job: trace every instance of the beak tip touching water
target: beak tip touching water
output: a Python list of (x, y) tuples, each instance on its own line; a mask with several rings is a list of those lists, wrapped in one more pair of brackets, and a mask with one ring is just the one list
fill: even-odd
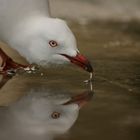
[(64, 54), (61, 54), (61, 55), (66, 57), (66, 58), (70, 60), (70, 62), (82, 68), (86, 71), (92, 73), (93, 73), (93, 68), (91, 64), (87, 58), (81, 54), (80, 53), (76, 53), (78, 54), (74, 57)]
[(93, 68), (91, 64), (90, 63), (89, 61), (85, 66), (85, 70), (88, 72), (93, 73)]

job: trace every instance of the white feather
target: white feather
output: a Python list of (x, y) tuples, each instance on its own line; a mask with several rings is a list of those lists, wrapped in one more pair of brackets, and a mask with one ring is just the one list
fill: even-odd
[[(64, 53), (71, 56), (75, 56), (78, 50), (77, 50), (75, 37), (67, 25), (64, 21), (56, 18), (51, 18), (49, 14), (49, 5), (47, 0), (0, 0), (0, 39), (5, 42), (10, 46), (15, 49), (24, 57), (31, 63), (35, 63), (43, 65), (47, 65), (49, 63), (62, 63), (68, 61), (67, 59), (63, 57), (58, 55), (60, 53)], [(56, 48), (51, 48), (49, 44), (49, 40), (53, 40), (58, 43), (58, 47)]]

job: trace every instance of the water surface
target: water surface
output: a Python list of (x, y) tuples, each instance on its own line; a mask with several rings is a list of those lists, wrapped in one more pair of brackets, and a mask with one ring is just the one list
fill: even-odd
[[(99, 140), (105, 139), (106, 140), (140, 140), (140, 111), (139, 113), (140, 105), (140, 97), (139, 93), (140, 87), (140, 50), (139, 31), (140, 27), (138, 23), (134, 22), (126, 23), (108, 23), (94, 22), (87, 25), (80, 25), (76, 23), (70, 23), (71, 28), (75, 33), (78, 40), (78, 45), (80, 50), (84, 54), (90, 59), (92, 64), (93, 64), (96, 75), (95, 79), (94, 88), (95, 93), (91, 102), (80, 111), (80, 114), (76, 122), (72, 128), (66, 133), (56, 138), (59, 140), (74, 140), (76, 139), (83, 140), (87, 139), (88, 140), (94, 139)], [(52, 89), (53, 91), (57, 91), (57, 94), (62, 91), (66, 94), (73, 95), (77, 94), (89, 89), (89, 86), (84, 84), (83, 81), (89, 77), (88, 73), (85, 72), (75, 66), (71, 65), (58, 68), (54, 68), (42, 69), (44, 75), (40, 77), (40, 73), (34, 74), (26, 74), (18, 75), (14, 77), (10, 80), (6, 84), (0, 91), (0, 106), (6, 106), (15, 103), (20, 99), (21, 99), (31, 91), (33, 90)], [(24, 60), (14, 53), (8, 50), (8, 52), (12, 57), (22, 63)], [(8, 139), (12, 139), (11, 137)]]

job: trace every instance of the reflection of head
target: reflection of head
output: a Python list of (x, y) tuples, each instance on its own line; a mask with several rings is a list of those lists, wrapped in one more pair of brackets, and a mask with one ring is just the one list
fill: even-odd
[(11, 111), (14, 112), (14, 116), (17, 120), (20, 125), (22, 130), (24, 131), (28, 131), (28, 133), (42, 134), (43, 133), (52, 134), (50, 135), (60, 134), (65, 132), (73, 125), (76, 120), (78, 116), (79, 108), (77, 104), (62, 105), (70, 99), (68, 98), (58, 98), (51, 96), (48, 97), (39, 97), (26, 98), (20, 102), (15, 106), (17, 107), (14, 106)]
[(91, 93), (87, 92), (73, 97), (69, 97), (65, 95), (49, 92), (36, 92), (34, 91), (27, 96), (26, 96), (16, 103), (14, 104), (6, 110), (7, 109), (1, 110), (0, 111), (0, 139), (4, 137), (7, 140), (11, 139), (11, 136), (15, 140), (15, 136), (17, 139), (18, 137), (22, 140), (28, 140), (28, 138), (36, 140), (37, 139), (44, 140), (44, 138), (50, 139), (51, 138), (58, 134), (62, 134), (68, 131), (75, 122), (78, 116), (79, 110), (90, 98), (91, 100)]

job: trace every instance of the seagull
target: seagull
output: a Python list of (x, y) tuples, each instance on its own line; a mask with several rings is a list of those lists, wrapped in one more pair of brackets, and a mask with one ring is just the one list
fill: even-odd
[(6, 139), (4, 140), (15, 139), (19, 139), (23, 140), (32, 139), (42, 139), (42, 137), (48, 140), (52, 139), (58, 135), (66, 133), (74, 124), (78, 118), (79, 114), (79, 110), (88, 102), (92, 99), (92, 92), (86, 91), (77, 95), (73, 97), (71, 97), (61, 94), (62, 93), (56, 94), (56, 92), (53, 96), (52, 91), (44, 91), (46, 92), (38, 91), (32, 91), (32, 92), (17, 102), (13, 104), (5, 109), (5, 108), (0, 109), (0, 139)]
[[(31, 64), (36, 64), (42, 66), (48, 66), (67, 63), (72, 63), (80, 67), (88, 72), (92, 73), (93, 69), (88, 59), (80, 53), (77, 47), (76, 39), (74, 35), (64, 20), (58, 18), (54, 18), (50, 16), (49, 1), (47, 0), (0, 0), (0, 40), (8, 44), (12, 48), (19, 52), (19, 54), (25, 58)], [(17, 69), (21, 67), (25, 68), (26, 66), (16, 63), (12, 58), (8, 57), (2, 49), (0, 49), (0, 55), (3, 60), (3, 71), (13, 69)]]

